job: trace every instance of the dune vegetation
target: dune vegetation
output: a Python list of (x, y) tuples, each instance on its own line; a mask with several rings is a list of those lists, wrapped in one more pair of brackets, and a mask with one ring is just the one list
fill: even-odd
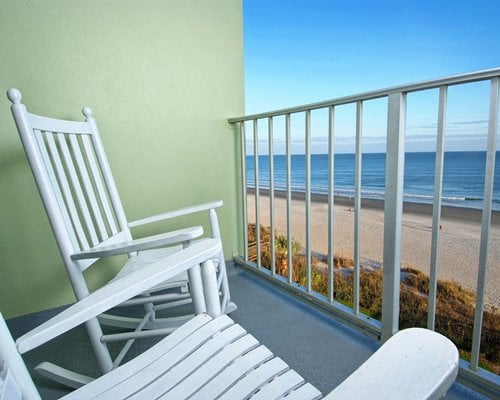
[[(455, 282), (438, 280), (435, 329), (452, 340), (458, 346), (462, 358), (469, 360), (472, 341), (475, 300), (475, 293)], [(400, 301), (400, 328), (415, 327), (426, 327), (429, 285), (429, 277), (416, 268), (406, 268), (401, 270)], [(500, 374), (500, 313), (495, 309), (484, 312), (481, 345), (480, 366), (496, 374)], [(360, 268), (360, 309), (368, 316), (380, 320), (382, 311), (382, 268)], [(353, 305), (353, 259), (340, 255), (335, 255), (334, 292), (335, 300), (348, 306)], [(328, 292), (327, 269), (325, 265), (326, 257), (313, 256), (311, 282), (313, 291), (326, 296)], [(300, 285), (306, 286), (306, 258), (302, 253), (301, 244), (292, 240), (292, 280)], [(275, 269), (277, 274), (288, 277), (288, 242), (286, 236), (275, 232)], [(270, 228), (260, 226), (261, 265), (271, 270)], [(256, 237), (255, 224), (248, 224), (249, 261), (256, 261)]]

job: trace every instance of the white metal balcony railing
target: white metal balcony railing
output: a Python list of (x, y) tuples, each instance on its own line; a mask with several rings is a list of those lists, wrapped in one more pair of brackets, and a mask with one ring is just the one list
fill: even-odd
[[(406, 117), (406, 98), (409, 93), (439, 89), (435, 167), (429, 294), (427, 327), (433, 330), (435, 326), (437, 279), (443, 177), (444, 147), (448, 87), (482, 81), (490, 81), (490, 92), (485, 175), (475, 312), (470, 362), (461, 360), (460, 376), (463, 382), (485, 393), (499, 393), (499, 376), (484, 370), (478, 366), (479, 362), (486, 278), (488, 266), (488, 250), (491, 222), (497, 134), (498, 130), (500, 68), (488, 70), (374, 91), (306, 105), (246, 116), (230, 118), (229, 122), (236, 125), (241, 136), (242, 191), (245, 253), (243, 257), (235, 257), (235, 262), (269, 279), (322, 308), (334, 313), (337, 317), (351, 325), (376, 335), (381, 335), (381, 340), (385, 341), (399, 329), (399, 318), (401, 249)], [(387, 98), (387, 122), (384, 215), (382, 321), (367, 317), (360, 310), (360, 268), (362, 124), (363, 105), (368, 100)], [(353, 103), (356, 107), (355, 132), (354, 234), (353, 307), (348, 307), (334, 300), (334, 148), (335, 140), (334, 129), (336, 107)], [(304, 286), (298, 284), (292, 280), (292, 268), (288, 268), (286, 277), (282, 277), (276, 270), (274, 199), (274, 119), (284, 119), (286, 159), (286, 228), (288, 265), (292, 267), (292, 152), (291, 115), (302, 115), (304, 120), (305, 176), (305, 243), (306, 277)], [(328, 294), (324, 296), (312, 291), (311, 206), (311, 114), (312, 110), (325, 110), (328, 115), (326, 126), (328, 134), (328, 244), (327, 268)], [(270, 269), (263, 268), (261, 261), (261, 248), (260, 229), (255, 229), (256, 238), (254, 251), (255, 263), (249, 260), (247, 195), (255, 195), (255, 226), (260, 227), (260, 192), (264, 186), (269, 191), (270, 251)], [(262, 186), (259, 181), (259, 126), (266, 125), (269, 161), (269, 182)], [(254, 191), (247, 191), (247, 139), (253, 143)]]

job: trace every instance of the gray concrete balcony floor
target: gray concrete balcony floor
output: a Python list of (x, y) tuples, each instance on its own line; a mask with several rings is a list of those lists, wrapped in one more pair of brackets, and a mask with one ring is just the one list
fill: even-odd
[[(236, 267), (228, 263), (228, 273), (232, 299), (239, 308), (230, 316), (265, 345), (323, 393), (328, 393), (352, 372), (378, 348), (378, 342), (346, 326), (250, 273)], [(30, 368), (42, 361), (47, 360), (68, 368), (72, 365), (78, 372), (95, 375), (96, 371), (92, 353), (83, 328), (79, 327), (67, 334), (27, 354), (25, 360)], [(55, 314), (57, 309), (16, 318), (7, 322), (15, 338)], [(44, 399), (56, 399), (68, 391), (62, 387), (34, 374), (34, 379)], [(455, 383), (445, 398), (450, 400), (467, 399), (486, 399), (461, 384)], [(154, 340), (147, 340), (133, 347), (135, 354), (152, 344)]]

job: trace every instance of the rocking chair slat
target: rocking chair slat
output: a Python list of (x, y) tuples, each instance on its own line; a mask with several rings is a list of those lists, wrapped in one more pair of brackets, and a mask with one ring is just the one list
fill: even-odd
[(81, 151), (81, 148), (76, 135), (69, 135), (69, 139), (72, 151), (75, 158), (77, 167), (83, 182), (83, 187), (85, 190), (86, 197), (90, 203), (90, 209), (92, 212), (94, 220), (96, 223), (99, 231), (100, 241), (106, 240), (109, 236), (101, 213), (101, 209), (98, 203), (94, 188), (90, 178), (86, 164)]
[(310, 383), (306, 383), (298, 388), (294, 389), (291, 393), (286, 396), (286, 400), (317, 400), (322, 398), (321, 392), (312, 385)]
[(226, 368), (220, 372), (214, 377), (191, 397), (191, 400), (203, 400), (216, 398), (255, 368), (273, 357), (272, 352), (266, 347), (261, 345), (238, 358), (231, 364), (231, 368)]
[[(167, 394), (172, 398), (190, 397), (192, 395), (205, 385), (210, 383), (214, 379), (222, 372), (230, 367), (232, 363), (239, 359), (242, 355), (250, 351), (260, 343), (251, 335), (245, 334), (246, 335), (229, 344), (207, 362), (197, 369), (193, 368), (193, 372), (183, 380)], [(239, 325), (235, 325), (235, 327), (242, 329)]]
[(82, 111), (86, 117), (86, 121), (92, 125), (93, 129), (93, 133), (91, 137), (95, 153), (105, 185), (111, 206), (112, 206), (118, 225), (119, 231), (126, 232), (131, 236), (128, 226), (128, 222), (122, 204), (111, 170), (97, 126), (95, 121), (91, 114), (91, 110), (87, 107), (84, 107)]
[(59, 184), (58, 186), (66, 205), (69, 214), (71, 218), (72, 225), (78, 238), (81, 248), (87, 250), (90, 246), (80, 220), (75, 202), (73, 198), (69, 182), (65, 173), (64, 167), (53, 136), (52, 132), (45, 132), (45, 137), (48, 146), (49, 154), (53, 162), (53, 166), (55, 170), (55, 174), (58, 179)]
[(83, 135), (82, 140), (87, 158), (91, 171), (93, 179), (94, 180), (102, 207), (106, 216), (106, 220), (109, 227), (112, 235), (118, 234), (118, 229), (108, 197), (107, 197), (102, 178), (98, 168), (95, 156), (93, 145), (89, 135)]
[[(61, 187), (57, 179), (44, 139), (44, 135), (41, 131), (35, 130), (34, 135), (36, 142), (38, 146), (38, 150), (44, 162), (45, 170), (51, 183), (54, 195), (59, 206), (61, 217), (65, 223), (66, 226), (72, 226), (72, 218), (68, 212), (69, 211), (65, 204), (63, 193), (61, 191)], [(72, 244), (76, 248), (80, 248), (77, 236), (74, 229), (67, 229), (67, 232)]]
[(304, 379), (296, 372), (293, 370), (288, 370), (288, 371), (272, 380), (264, 387), (259, 390), (253, 397), (254, 400), (270, 400), (282, 398), (284, 396), (295, 389), (301, 386), (305, 383)]
[(82, 186), (76, 170), (75, 161), (70, 152), (68, 147), (66, 135), (59, 133), (57, 135), (58, 143), (62, 152), (66, 169), (69, 174), (71, 184), (71, 188), (76, 198), (79, 209), (79, 215), (82, 215), (85, 228), (85, 231), (89, 234), (92, 246), (96, 246), (99, 242), (87, 202), (87, 200), (84, 195)]
[(260, 365), (239, 381), (221, 396), (218, 398), (221, 400), (228, 400), (236, 398), (245, 398), (249, 397), (271, 380), (287, 371), (289, 368), (287, 364), (282, 360), (278, 358), (274, 358)]

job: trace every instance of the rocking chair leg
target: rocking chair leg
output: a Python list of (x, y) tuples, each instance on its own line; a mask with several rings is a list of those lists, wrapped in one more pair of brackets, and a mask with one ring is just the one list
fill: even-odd
[[(230, 294), (227, 276), (227, 272), (226, 268), (224, 254), (222, 250), (219, 255), (219, 263), (218, 267), (221, 278), (221, 284), (222, 300), (221, 309), (222, 313), (229, 313), (236, 310), (236, 305), (230, 302)], [(215, 209), (210, 209), (209, 212), (210, 225), (212, 233), (212, 237), (221, 240), (221, 236), (217, 213), (216, 213)]]
[(97, 362), (100, 369), (103, 374), (108, 372), (112, 370), (113, 362), (106, 344), (101, 342), (100, 339), (103, 335), (102, 330), (97, 318), (93, 318), (85, 323), (92, 346), (97, 358)]
[(194, 311), (194, 314), (199, 315), (197, 314), (205, 313), (206, 311), (205, 299), (203, 293), (203, 286), (200, 265), (196, 265), (188, 271), (188, 276)]
[(219, 293), (217, 282), (217, 277), (214, 262), (211, 260), (207, 260), (203, 265), (201, 271), (203, 287), (203, 291), (206, 303), (207, 312), (211, 317), (215, 318), (221, 316), (221, 306), (219, 297), (218, 293)]

